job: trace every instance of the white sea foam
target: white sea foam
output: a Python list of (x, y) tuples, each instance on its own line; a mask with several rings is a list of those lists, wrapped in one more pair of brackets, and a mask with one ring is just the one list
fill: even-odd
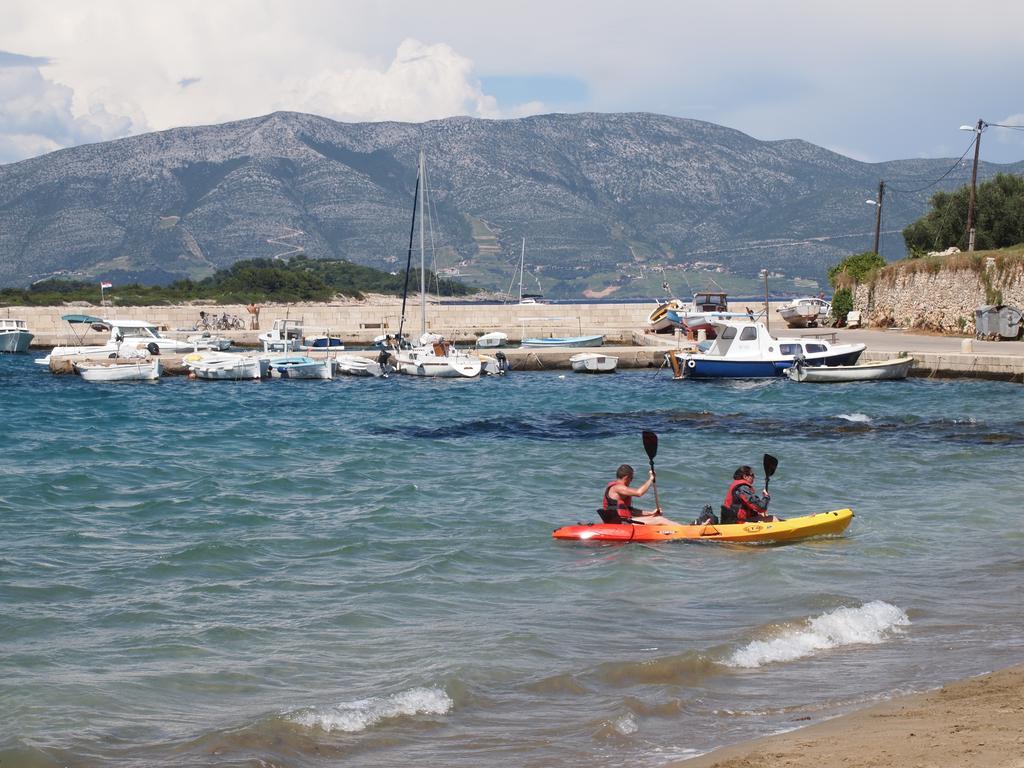
[(868, 423), (872, 421), (868, 415), (861, 413), (854, 413), (850, 414), (839, 414), (835, 417), (847, 421), (859, 423)]
[(331, 707), (306, 709), (286, 716), (293, 722), (309, 728), (318, 728), (326, 731), (361, 732), (384, 720), (421, 714), (442, 715), (452, 710), (453, 702), (443, 689), (419, 687), (384, 697), (376, 697), (341, 703)]
[(772, 639), (754, 641), (734, 652), (724, 663), (729, 667), (754, 668), (770, 663), (790, 661), (812, 655), (819, 651), (857, 644), (878, 644), (901, 631), (900, 628), (910, 624), (908, 616), (902, 609), (881, 601), (873, 601), (859, 607), (838, 609), (783, 629)]

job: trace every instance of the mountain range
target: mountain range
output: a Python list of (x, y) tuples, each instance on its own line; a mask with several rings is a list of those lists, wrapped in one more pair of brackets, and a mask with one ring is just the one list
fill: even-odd
[[(763, 141), (716, 124), (652, 114), (553, 114), (510, 120), (486, 120), (460, 117), (415, 124), (389, 122), (348, 124), (308, 114), (280, 113), (217, 125), (179, 128), (63, 150), (0, 167), (0, 285), (22, 285), (51, 276), (157, 283), (205, 275), (242, 259), (291, 256), (343, 259), (392, 271), (405, 268), (419, 151), (426, 154), (433, 266), (482, 287), (503, 288), (515, 282), (524, 237), (526, 268), (551, 296), (572, 297), (616, 287), (622, 296), (646, 292), (649, 282), (706, 271), (754, 279), (760, 271), (823, 282), (826, 269), (846, 255), (873, 248), (875, 209), (865, 204), (885, 178), (882, 254), (891, 260), (905, 255), (900, 230), (925, 212), (930, 194), (970, 182), (970, 163), (966, 161), (935, 185), (956, 159), (916, 159), (866, 164), (800, 140)], [(978, 177), (1024, 172), (1024, 162), (1003, 166), (981, 163)]]

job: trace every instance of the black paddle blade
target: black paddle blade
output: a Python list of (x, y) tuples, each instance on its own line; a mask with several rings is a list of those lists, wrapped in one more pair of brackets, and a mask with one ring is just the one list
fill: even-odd
[(770, 478), (776, 471), (778, 464), (778, 459), (772, 455), (764, 454), (763, 461), (763, 467), (766, 478)]
[(648, 431), (644, 431), (642, 434), (644, 448), (649, 458), (652, 462), (656, 456), (658, 448), (658, 437), (654, 432)]

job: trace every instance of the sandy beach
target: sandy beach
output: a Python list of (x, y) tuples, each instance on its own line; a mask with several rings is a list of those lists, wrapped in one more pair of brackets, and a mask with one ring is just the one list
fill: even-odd
[(846, 768), (901, 766), (912, 768), (1024, 768), (1024, 664), (951, 684), (934, 691), (896, 698), (840, 717), (789, 732), (731, 746), (674, 765), (678, 768), (821, 768), (834, 765)]

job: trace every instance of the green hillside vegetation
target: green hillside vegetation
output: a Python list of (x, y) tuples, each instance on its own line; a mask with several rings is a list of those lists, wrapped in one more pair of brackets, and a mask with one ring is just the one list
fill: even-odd
[[(107, 299), (120, 306), (148, 306), (202, 301), (217, 304), (233, 304), (257, 302), (327, 302), (338, 296), (360, 299), (367, 293), (401, 295), (405, 282), (405, 272), (394, 274), (342, 260), (317, 260), (299, 256), (286, 262), (268, 259), (242, 260), (201, 281), (183, 280), (164, 286), (127, 285), (115, 287), (104, 292)], [(0, 289), (0, 305), (19, 306), (52, 306), (74, 301), (97, 302), (101, 290), (95, 282), (49, 279), (34, 284), (26, 289)], [(468, 296), (478, 291), (454, 280), (444, 279), (427, 270), (427, 286), (432, 294), (447, 297)], [(409, 277), (410, 290), (417, 290), (420, 282), (419, 270), (413, 268)]]
[[(1024, 243), (1024, 177), (1011, 174), (999, 173), (991, 180), (978, 184), (975, 205), (976, 250), (998, 249)], [(903, 234), (908, 250), (913, 257), (920, 257), (931, 251), (942, 251), (954, 245), (965, 251), (968, 245), (967, 222), (971, 187), (966, 185), (953, 192), (937, 192), (932, 196), (928, 213), (904, 229)]]

